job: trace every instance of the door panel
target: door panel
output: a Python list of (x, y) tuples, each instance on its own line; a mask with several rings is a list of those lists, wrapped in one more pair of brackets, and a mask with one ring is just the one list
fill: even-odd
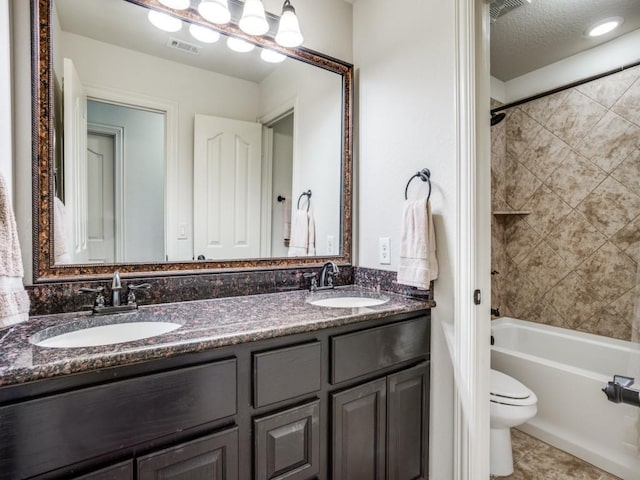
[(356, 479), (381, 480), (385, 478), (386, 398), (386, 379), (384, 378), (332, 395), (333, 417), (332, 441), (333, 457), (333, 480), (351, 480)]
[(262, 129), (261, 124), (203, 115), (196, 115), (194, 129), (194, 249), (196, 256), (202, 255), (210, 259), (256, 258), (260, 256), (261, 192), (261, 147)]

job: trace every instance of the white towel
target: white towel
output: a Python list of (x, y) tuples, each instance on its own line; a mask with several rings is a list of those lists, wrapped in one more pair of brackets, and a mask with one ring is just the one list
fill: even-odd
[(297, 210), (293, 213), (291, 235), (288, 253), (289, 257), (307, 256), (309, 235), (308, 220), (308, 213), (304, 210)]
[(72, 263), (65, 229), (66, 225), (66, 209), (64, 204), (58, 197), (54, 197), (54, 209), (53, 213), (54, 229), (54, 256), (55, 264), (68, 264)]
[(288, 257), (313, 256), (316, 254), (315, 243), (315, 221), (312, 211), (300, 210), (296, 210), (293, 215), (291, 237), (288, 253)]
[(0, 174), (0, 329), (28, 319), (29, 305), (29, 298), (22, 283), (23, 271), (21, 254), (14, 214), (11, 208), (4, 179)]
[(397, 278), (397, 283), (416, 287), (420, 289), (428, 289), (431, 281), (438, 277), (438, 267), (436, 255), (436, 243), (430, 203), (425, 199), (416, 201), (406, 201), (403, 210), (402, 237), (400, 251), (400, 263)]
[(291, 239), (291, 215), (292, 217), (291, 207), (292, 207), (290, 198), (286, 198), (283, 203), (283, 240), (286, 242)]

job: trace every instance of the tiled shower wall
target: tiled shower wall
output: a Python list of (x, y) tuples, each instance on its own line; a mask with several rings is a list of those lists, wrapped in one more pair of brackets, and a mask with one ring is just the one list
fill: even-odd
[(640, 272), (638, 268), (640, 261), (640, 67), (636, 67), (509, 109), (505, 120), (492, 128), (492, 195), (494, 211), (529, 211), (528, 215), (493, 215), (492, 232), (492, 269), (497, 273), (492, 276), (492, 307), (499, 307), (502, 315), (628, 340), (640, 341)]

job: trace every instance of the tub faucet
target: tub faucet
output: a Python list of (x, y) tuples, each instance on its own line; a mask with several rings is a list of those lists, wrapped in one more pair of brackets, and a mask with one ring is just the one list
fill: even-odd
[(490, 310), (490, 314), (494, 316), (498, 317), (502, 316), (500, 314), (499, 307), (495, 308), (491, 308)]
[(640, 407), (640, 391), (635, 389), (629, 388), (633, 385), (635, 378), (626, 377), (621, 375), (614, 375), (613, 381), (609, 381), (605, 387), (602, 390), (606, 395), (609, 401), (616, 403), (624, 403)]

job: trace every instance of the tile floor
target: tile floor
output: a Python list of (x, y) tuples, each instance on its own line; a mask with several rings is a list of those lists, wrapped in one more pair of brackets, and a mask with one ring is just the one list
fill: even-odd
[(615, 476), (607, 473), (567, 453), (553, 447), (516, 429), (512, 429), (512, 438), (514, 465), (514, 473), (507, 477), (490, 477), (497, 480), (620, 480)]

